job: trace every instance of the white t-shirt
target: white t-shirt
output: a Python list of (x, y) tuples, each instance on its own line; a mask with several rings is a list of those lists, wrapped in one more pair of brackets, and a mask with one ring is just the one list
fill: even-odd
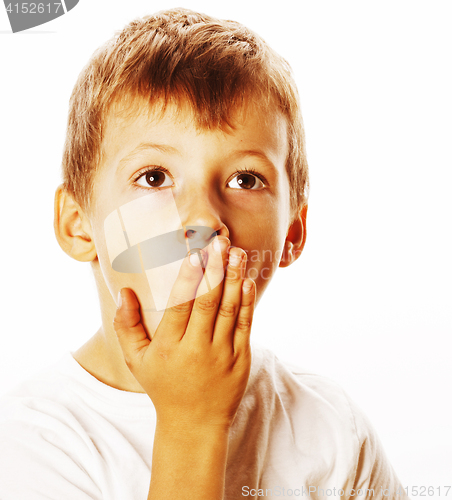
[[(146, 500), (149, 487), (156, 412), (148, 395), (118, 390), (104, 384), (85, 371), (68, 352), (53, 368), (19, 386), (2, 399), (0, 405), (0, 500)], [(230, 432), (225, 499), (230, 500), (264, 497), (330, 499), (358, 498), (407, 499), (370, 423), (338, 385), (326, 378), (284, 364), (270, 351), (253, 345), (252, 368), (247, 388)]]

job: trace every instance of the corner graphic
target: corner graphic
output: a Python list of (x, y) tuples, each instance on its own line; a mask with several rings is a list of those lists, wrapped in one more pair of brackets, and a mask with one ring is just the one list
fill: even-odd
[(13, 33), (22, 31), (44, 24), (65, 14), (74, 8), (78, 4), (79, 0), (61, 0), (57, 1), (31, 2), (3, 0)]

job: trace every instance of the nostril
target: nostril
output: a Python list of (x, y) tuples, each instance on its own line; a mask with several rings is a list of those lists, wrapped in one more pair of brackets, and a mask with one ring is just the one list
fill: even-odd
[(210, 243), (217, 235), (221, 234), (221, 232), (210, 227), (204, 226), (185, 226), (184, 231), (185, 240), (191, 248), (203, 248), (210, 244)]

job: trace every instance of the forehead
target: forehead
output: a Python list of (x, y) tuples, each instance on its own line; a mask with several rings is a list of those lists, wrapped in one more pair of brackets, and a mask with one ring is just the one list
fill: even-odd
[(142, 144), (151, 143), (171, 146), (183, 153), (190, 153), (194, 148), (190, 148), (191, 141), (196, 141), (197, 147), (201, 147), (206, 154), (213, 153), (218, 149), (256, 150), (272, 157), (275, 162), (280, 163), (282, 158), (284, 165), (288, 155), (287, 118), (274, 106), (263, 106), (258, 103), (247, 104), (231, 113), (231, 119), (219, 127), (201, 126), (196, 111), (187, 102), (169, 103), (165, 107), (161, 101), (151, 105), (143, 99), (137, 98), (127, 102), (115, 103), (110, 109), (105, 119), (102, 146), (102, 163), (108, 165), (134, 150)]

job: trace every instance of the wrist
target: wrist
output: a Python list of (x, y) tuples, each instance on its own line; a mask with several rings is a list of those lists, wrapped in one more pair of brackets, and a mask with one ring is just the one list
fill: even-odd
[(182, 442), (194, 442), (219, 441), (224, 439), (228, 440), (230, 427), (230, 423), (211, 422), (207, 423), (185, 422), (180, 419), (174, 420), (175, 419), (167, 420), (157, 418), (156, 432), (161, 438), (165, 437)]
[[(229, 439), (229, 427), (217, 426), (190, 426), (179, 423), (157, 421), (153, 450), (151, 481), (148, 499), (175, 498), (180, 498), (179, 490), (183, 491), (185, 499), (223, 499)], [(178, 494), (168, 489), (168, 484), (179, 493)], [(173, 482), (176, 477), (178, 482)]]
[(199, 435), (219, 435), (228, 434), (234, 419), (227, 416), (221, 418), (217, 416), (209, 415), (193, 412), (174, 411), (173, 409), (167, 409), (163, 411), (157, 410), (156, 414), (157, 420), (156, 425), (162, 432), (195, 438)]

